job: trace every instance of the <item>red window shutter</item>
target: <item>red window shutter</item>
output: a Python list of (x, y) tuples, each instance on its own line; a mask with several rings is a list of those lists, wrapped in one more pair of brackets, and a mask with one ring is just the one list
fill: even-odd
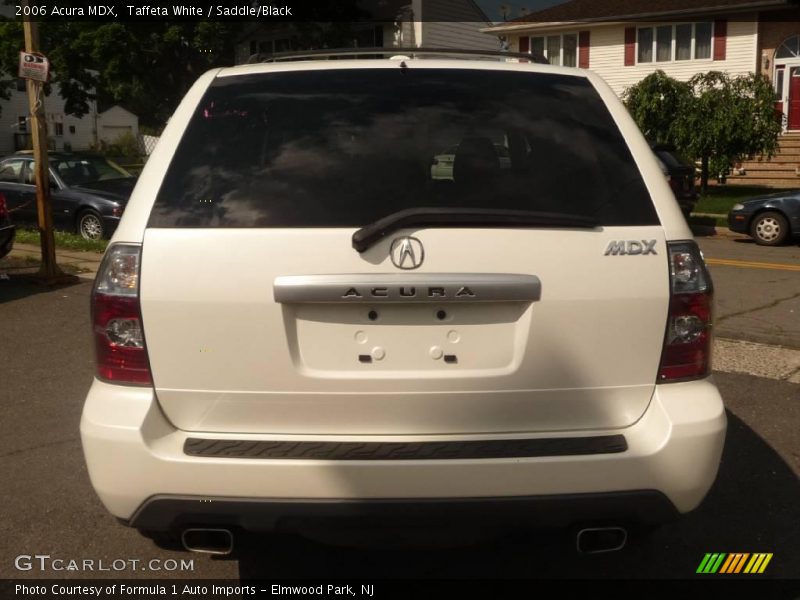
[(727, 20), (718, 20), (714, 22), (713, 56), (713, 61), (721, 61), (726, 59), (727, 26)]
[(625, 33), (624, 66), (631, 66), (635, 65), (636, 47), (636, 27), (625, 28)]
[(578, 67), (581, 68), (588, 69), (590, 65), (590, 31), (579, 31), (578, 48)]
[(522, 53), (528, 53), (530, 48), (529, 43), (529, 37), (525, 36), (519, 38), (519, 52)]

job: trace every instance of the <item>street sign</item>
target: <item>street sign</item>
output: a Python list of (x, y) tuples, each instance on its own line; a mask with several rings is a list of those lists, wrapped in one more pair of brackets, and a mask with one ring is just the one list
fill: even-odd
[(43, 54), (20, 51), (18, 77), (25, 79), (42, 82), (47, 82), (49, 75), (49, 61)]

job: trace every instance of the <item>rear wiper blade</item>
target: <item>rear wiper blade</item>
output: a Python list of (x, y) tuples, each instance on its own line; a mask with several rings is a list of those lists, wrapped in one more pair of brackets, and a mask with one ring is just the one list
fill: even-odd
[(357, 230), (352, 237), (352, 247), (360, 253), (365, 251), (384, 237), (404, 227), (415, 226), (455, 227), (507, 226), (566, 227), (585, 228), (595, 228), (600, 224), (592, 218), (561, 213), (479, 208), (447, 208), (443, 207), (423, 208), (406, 209), (393, 213)]

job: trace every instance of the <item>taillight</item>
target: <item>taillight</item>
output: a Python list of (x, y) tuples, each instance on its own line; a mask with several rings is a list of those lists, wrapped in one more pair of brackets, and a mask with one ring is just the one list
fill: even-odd
[(97, 378), (113, 383), (141, 385), (152, 385), (152, 379), (143, 332), (139, 298), (139, 285), (141, 254), (141, 245), (115, 244), (109, 248), (101, 264), (95, 281), (92, 298), (92, 315), (97, 365)]
[(0, 218), (7, 218), (8, 214), (7, 202), (5, 197), (1, 191), (0, 194)]
[(671, 294), (667, 326), (658, 378), (658, 382), (669, 382), (703, 378), (708, 375), (710, 368), (713, 288), (711, 279), (699, 249), (694, 241), (668, 242)]

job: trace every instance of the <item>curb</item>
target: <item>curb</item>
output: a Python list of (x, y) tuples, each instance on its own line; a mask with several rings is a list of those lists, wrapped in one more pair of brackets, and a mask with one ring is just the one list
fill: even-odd
[[(60, 265), (68, 265), (80, 270), (77, 276), (81, 279), (90, 281), (94, 280), (104, 253), (88, 251), (61, 249), (56, 248), (56, 262)], [(34, 257), (39, 258), (41, 255), (41, 248), (37, 245), (15, 243), (13, 248), (8, 256), (27, 257)]]

